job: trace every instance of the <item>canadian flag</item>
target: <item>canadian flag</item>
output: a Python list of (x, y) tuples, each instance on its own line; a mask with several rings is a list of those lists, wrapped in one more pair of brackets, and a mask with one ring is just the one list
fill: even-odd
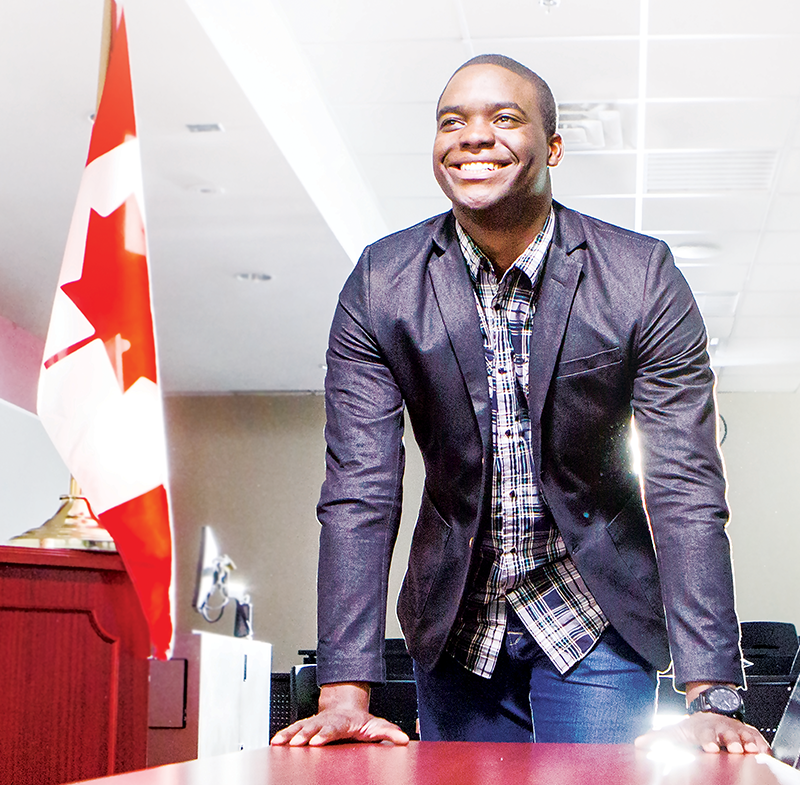
[(153, 655), (166, 659), (172, 647), (172, 544), (167, 485), (166, 440), (158, 379), (145, 234), (140, 149), (137, 140), (125, 21), (122, 9), (112, 0), (110, 46), (107, 72), (93, 128), (89, 152), (67, 240), (47, 338), (38, 389), (38, 413), (42, 423), (100, 521), (113, 538), (134, 585), (149, 625)]

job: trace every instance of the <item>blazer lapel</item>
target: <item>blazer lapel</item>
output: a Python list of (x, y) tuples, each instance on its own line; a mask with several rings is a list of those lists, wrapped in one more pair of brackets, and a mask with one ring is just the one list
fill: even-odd
[(572, 215), (555, 204), (557, 220), (556, 233), (547, 256), (533, 323), (530, 350), (529, 383), (529, 410), (532, 426), (540, 434), (539, 424), (582, 269), (581, 260), (568, 255), (585, 239)]
[(491, 416), (485, 358), (479, 320), (469, 273), (459, 247), (453, 226), (453, 219), (450, 214), (434, 238), (434, 243), (438, 247), (430, 257), (428, 270), (434, 292), (449, 339), (471, 398), (473, 407), (485, 449), (491, 445)]

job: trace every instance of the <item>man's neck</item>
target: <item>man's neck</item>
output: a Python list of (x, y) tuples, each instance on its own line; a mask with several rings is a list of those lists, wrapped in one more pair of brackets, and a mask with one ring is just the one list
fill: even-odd
[(513, 222), (493, 220), (488, 216), (455, 208), (454, 213), (463, 228), (492, 264), (499, 278), (508, 270), (542, 230), (550, 213), (551, 201), (547, 202), (546, 209), (539, 211), (533, 219)]

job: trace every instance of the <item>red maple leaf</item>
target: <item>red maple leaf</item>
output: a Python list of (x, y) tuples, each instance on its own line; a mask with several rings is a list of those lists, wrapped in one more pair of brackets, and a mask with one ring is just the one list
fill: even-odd
[(94, 210), (90, 211), (82, 275), (80, 279), (65, 284), (61, 287), (96, 330), (93, 334), (61, 351), (44, 364), (48, 367), (96, 339), (103, 341), (124, 393), (139, 377), (146, 377), (157, 383), (155, 350), (150, 303), (149, 281), (146, 256), (129, 248), (143, 248), (143, 223), (134, 198), (130, 198), (105, 218)]

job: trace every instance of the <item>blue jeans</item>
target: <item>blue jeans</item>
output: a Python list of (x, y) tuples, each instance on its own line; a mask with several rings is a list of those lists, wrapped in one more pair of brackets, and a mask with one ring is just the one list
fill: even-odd
[(507, 631), (495, 670), (490, 680), (472, 674), (446, 654), (430, 673), (415, 664), (421, 739), (431, 741), (472, 741), (594, 743), (630, 743), (651, 727), (654, 713), (657, 678), (656, 670), (632, 650), (613, 628), (608, 627), (593, 650), (564, 675), (560, 675), (509, 606)]

